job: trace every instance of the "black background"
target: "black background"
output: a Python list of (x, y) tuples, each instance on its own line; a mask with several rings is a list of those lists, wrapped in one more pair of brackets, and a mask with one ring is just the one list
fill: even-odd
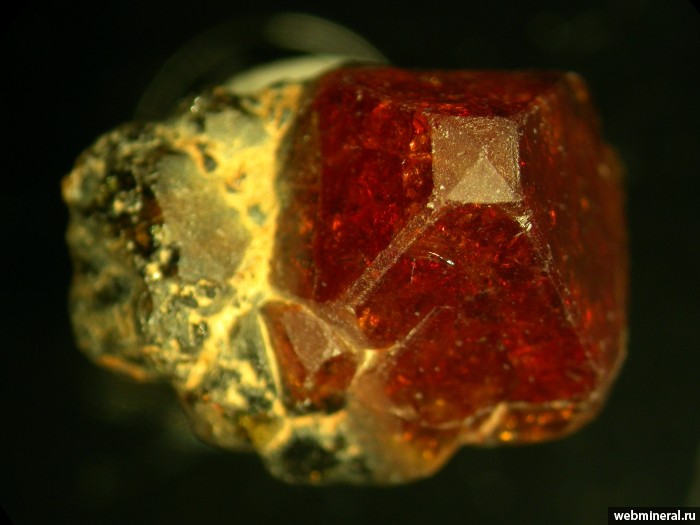
[[(689, 2), (678, 0), (617, 0), (606, 3), (560, 2), (422, 3), (417, 7), (324, 2), (272, 3), (199, 0), (183, 6), (164, 2), (27, 3), (2, 33), (2, 95), (1, 220), (3, 270), (0, 295), (7, 310), (2, 316), (2, 436), (1, 505), (17, 524), (44, 523), (364, 523), (605, 523), (607, 506), (700, 504), (700, 330), (700, 205), (699, 128), (700, 18)], [(183, 423), (168, 388), (124, 382), (88, 363), (73, 345), (65, 304), (71, 268), (63, 240), (67, 214), (60, 200), (59, 180), (70, 170), (75, 157), (101, 133), (133, 117), (141, 95), (165, 60), (194, 37), (227, 19), (291, 8), (329, 18), (360, 33), (400, 66), (439, 68), (550, 68), (578, 70), (588, 80), (604, 121), (606, 138), (617, 146), (628, 168), (628, 214), (631, 233), (632, 285), (629, 359), (601, 418), (576, 435), (555, 443), (513, 449), (463, 450), (435, 477), (402, 488), (289, 487), (270, 478), (254, 456), (218, 452), (198, 444), (181, 431)], [(231, 26), (232, 47), (250, 38), (247, 23)], [(267, 57), (266, 52), (248, 51), (232, 68)]]

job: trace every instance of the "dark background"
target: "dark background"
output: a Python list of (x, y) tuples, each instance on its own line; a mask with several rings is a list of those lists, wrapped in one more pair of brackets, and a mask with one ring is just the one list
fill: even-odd
[[(271, 3), (199, 0), (183, 6), (164, 2), (28, 2), (2, 33), (2, 122), (5, 133), (1, 158), (0, 227), (4, 268), (0, 296), (8, 311), (2, 314), (2, 453), (0, 503), (17, 524), (52, 523), (332, 523), (337, 524), (432, 523), (606, 523), (606, 506), (639, 505), (700, 505), (700, 303), (700, 195), (699, 128), (700, 17), (689, 2), (678, 0), (617, 0), (606, 3), (562, 2), (423, 3), (417, 8), (326, 2)], [(166, 60), (195, 37), (231, 18), (229, 51), (248, 41), (248, 48), (222, 62), (234, 69), (275, 54), (255, 47), (255, 23), (240, 16), (291, 9), (329, 18), (363, 35), (399, 66), (441, 68), (552, 68), (577, 70), (588, 80), (604, 121), (606, 138), (618, 148), (628, 168), (628, 214), (631, 232), (632, 285), (629, 359), (601, 417), (574, 436), (558, 442), (522, 448), (462, 451), (435, 477), (400, 488), (289, 487), (269, 477), (255, 456), (215, 452), (182, 433), (183, 421), (167, 387), (127, 383), (90, 364), (74, 347), (65, 305), (71, 267), (63, 240), (67, 214), (60, 200), (59, 180), (69, 171), (76, 156), (100, 134), (133, 116), (142, 94)]]

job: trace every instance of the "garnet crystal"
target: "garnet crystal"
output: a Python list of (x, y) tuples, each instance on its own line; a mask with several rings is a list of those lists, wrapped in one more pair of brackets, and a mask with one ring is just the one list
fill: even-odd
[[(198, 433), (206, 440), (228, 448), (256, 447), (274, 473), (290, 481), (400, 482), (431, 474), (462, 444), (488, 445), (531, 442), (559, 437), (578, 428), (596, 414), (624, 357), (626, 260), (620, 169), (613, 151), (601, 141), (598, 123), (583, 82), (574, 74), (526, 72), (412, 72), (389, 68), (336, 68), (311, 82), (279, 84), (249, 98), (223, 90), (198, 100), (199, 107), (160, 127), (113, 133), (92, 150), (93, 157), (106, 157), (107, 169), (88, 155), (66, 183), (66, 198), (76, 211), (70, 237), (76, 259), (101, 258), (103, 271), (76, 275), (74, 317), (84, 347), (103, 363), (137, 374), (134, 370), (169, 377), (180, 392)], [(92, 312), (97, 288), (109, 288), (107, 274), (121, 278), (122, 296), (113, 300), (112, 314), (130, 320), (117, 323), (130, 345), (115, 344), (105, 327), (91, 326), (105, 311)], [(110, 234), (123, 241), (86, 254), (85, 220), (105, 235), (104, 223), (121, 226)], [(142, 251), (133, 231), (141, 232), (150, 250)]]

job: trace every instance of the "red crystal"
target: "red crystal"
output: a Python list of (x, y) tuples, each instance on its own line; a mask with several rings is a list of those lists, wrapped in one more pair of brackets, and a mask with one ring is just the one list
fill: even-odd
[(308, 404), (316, 408), (329, 409), (335, 404), (342, 404), (345, 392), (355, 373), (356, 365), (356, 358), (344, 345), (341, 339), (331, 332), (324, 330), (316, 319), (298, 305), (273, 302), (267, 304), (263, 311), (268, 327), (279, 368), (291, 397), (296, 402)]
[(599, 126), (582, 81), (574, 74), (531, 72), (411, 72), (388, 68), (346, 68), (327, 73), (316, 82), (300, 115), (278, 183), (283, 200), (272, 273), (273, 285), (294, 303), (271, 304), (263, 311), (292, 406), (324, 407), (341, 399), (360, 422), (400, 441), (423, 457), (444, 457), (460, 442), (530, 441), (559, 436), (578, 427), (594, 414), (624, 353), (626, 270), (625, 240), (619, 170), (614, 154), (600, 139)]

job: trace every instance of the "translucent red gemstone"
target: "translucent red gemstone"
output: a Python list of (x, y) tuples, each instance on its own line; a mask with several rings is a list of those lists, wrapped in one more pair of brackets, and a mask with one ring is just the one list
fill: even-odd
[[(327, 73), (315, 83), (300, 115), (278, 183), (283, 200), (272, 272), (273, 283), (291, 302), (268, 305), (264, 314), (292, 405), (328, 406), (331, 401), (393, 421), (406, 440), (428, 450), (437, 443), (512, 441), (552, 437), (577, 427), (594, 413), (624, 352), (626, 261), (619, 168), (613, 153), (600, 139), (598, 123), (582, 81), (573, 74), (525, 72), (411, 72), (388, 68), (347, 68)], [(502, 417), (485, 423), (499, 409)]]

